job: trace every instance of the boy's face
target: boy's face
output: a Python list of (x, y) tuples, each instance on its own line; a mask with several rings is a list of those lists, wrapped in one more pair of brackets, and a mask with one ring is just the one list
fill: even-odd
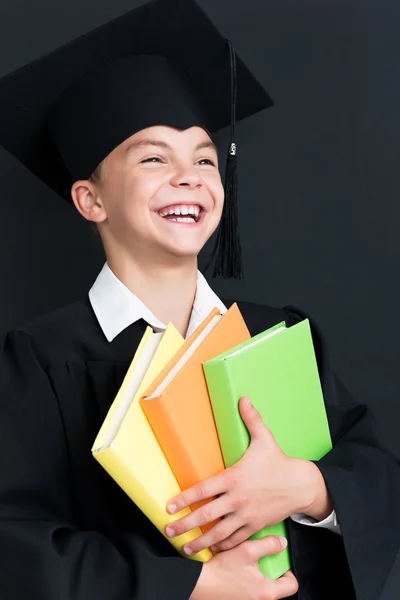
[(183, 131), (165, 126), (155, 126), (140, 131), (115, 148), (103, 162), (100, 183), (92, 187), (92, 196), (95, 203), (94, 220), (98, 223), (106, 251), (126, 250), (138, 257), (165, 258), (169, 255), (183, 257), (196, 256), (217, 227), (221, 217), (224, 198), (224, 192), (218, 167), (218, 156), (214, 145), (205, 130), (197, 126)]

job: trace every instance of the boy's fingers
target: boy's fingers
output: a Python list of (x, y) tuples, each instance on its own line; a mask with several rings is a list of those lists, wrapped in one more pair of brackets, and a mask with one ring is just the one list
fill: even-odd
[(291, 596), (297, 593), (299, 587), (296, 579), (292, 572), (289, 571), (277, 580), (275, 581), (268, 580), (269, 590), (273, 590), (274, 597), (278, 599), (286, 598)]
[(250, 540), (243, 543), (243, 549), (251, 560), (255, 562), (263, 557), (279, 553), (287, 546), (287, 541), (285, 538), (276, 536), (268, 536), (255, 540)]

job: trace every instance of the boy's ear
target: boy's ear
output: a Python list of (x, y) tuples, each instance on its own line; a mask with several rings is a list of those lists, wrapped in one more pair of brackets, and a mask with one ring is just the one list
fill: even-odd
[(79, 180), (73, 184), (71, 191), (72, 200), (77, 210), (86, 220), (99, 223), (105, 220), (107, 215), (96, 186), (97, 185), (88, 180)]

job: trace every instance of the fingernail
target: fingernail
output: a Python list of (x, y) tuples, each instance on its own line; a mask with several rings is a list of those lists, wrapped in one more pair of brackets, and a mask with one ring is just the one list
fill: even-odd
[(189, 547), (184, 546), (184, 548), (183, 548), (185, 553), (189, 556), (191, 556), (193, 553), (192, 549)]
[(287, 544), (287, 539), (281, 536), (279, 536), (279, 538), (282, 549), (286, 548)]
[(212, 545), (211, 548), (211, 550), (215, 552), (218, 551), (217, 545)]
[(246, 409), (250, 408), (251, 404), (250, 399), (247, 397), (246, 396), (244, 401), (245, 407)]
[(175, 513), (177, 509), (176, 505), (175, 504), (172, 504), (168, 505), (168, 512), (171, 513)]
[(167, 526), (165, 531), (168, 537), (173, 537), (175, 535), (175, 531), (171, 526)]

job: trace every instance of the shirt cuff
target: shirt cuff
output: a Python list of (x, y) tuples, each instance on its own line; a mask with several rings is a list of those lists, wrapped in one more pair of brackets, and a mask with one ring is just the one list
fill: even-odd
[(341, 529), (337, 517), (335, 510), (334, 509), (328, 517), (321, 521), (318, 521), (311, 517), (302, 513), (298, 513), (291, 515), (291, 519), (296, 522), (305, 525), (315, 527), (325, 528), (330, 530), (337, 534), (341, 535)]

